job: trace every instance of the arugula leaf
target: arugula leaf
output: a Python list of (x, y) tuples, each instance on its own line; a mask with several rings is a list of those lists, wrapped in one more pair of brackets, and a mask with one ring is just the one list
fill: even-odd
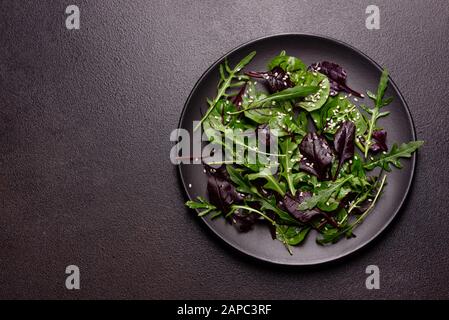
[(211, 102), (207, 111), (198, 124), (194, 129), (195, 132), (201, 125), (209, 116), (216, 106), (218, 102), (222, 99), (222, 97), (226, 96), (226, 91), (231, 87), (232, 83), (238, 76), (238, 72), (252, 60), (257, 53), (254, 51), (248, 55), (241, 60), (231, 71), (228, 65), (226, 60), (225, 63), (225, 68), (228, 73), (228, 76), (225, 75), (222, 65), (220, 68), (220, 74), (221, 78), (220, 80), (217, 94), (213, 101)]
[(285, 185), (284, 185), (277, 181), (277, 179), (268, 171), (270, 170), (263, 170), (261, 171), (256, 173), (248, 174), (247, 177), (250, 181), (257, 179), (264, 179), (267, 181), (265, 185), (263, 187), (266, 189), (272, 190), (277, 192), (278, 193), (283, 197), (286, 191)]
[(364, 166), (367, 170), (371, 170), (375, 168), (375, 167), (379, 167), (387, 171), (391, 171), (390, 164), (398, 168), (403, 168), (399, 160), (401, 158), (410, 158), (413, 152), (415, 152), (419, 147), (423, 145), (424, 141), (412, 141), (408, 143), (404, 143), (399, 146), (396, 144), (394, 144), (390, 152), (386, 154), (383, 154), (378, 157)]
[(294, 224), (298, 224), (298, 222), (291, 216), (286, 212), (281, 209), (277, 206), (276, 199), (273, 195), (269, 197), (262, 197), (257, 199), (257, 200), (261, 206), (261, 210), (266, 210), (274, 212), (279, 218), (280, 219), (282, 223)]
[(387, 177), (388, 176), (384, 175), (378, 188), (378, 190), (370, 206), (366, 210), (363, 214), (358, 217), (355, 222), (340, 229), (335, 228), (328, 231), (324, 233), (322, 238), (316, 240), (318, 244), (325, 245), (323, 244), (333, 243), (337, 242), (341, 237), (345, 235), (348, 237), (352, 237), (354, 228), (360, 224), (366, 217), (371, 211), (374, 207), (383, 189)]
[(374, 101), (374, 108), (370, 109), (365, 109), (371, 116), (368, 126), (368, 132), (365, 138), (365, 158), (367, 158), (372, 142), (371, 140), (374, 129), (375, 131), (377, 120), (381, 117), (387, 115), (380, 112), (381, 108), (391, 103), (392, 99), (393, 98), (389, 98), (384, 100), (383, 97), (388, 84), (388, 70), (384, 69), (381, 76), (378, 87), (377, 92), (377, 96), (370, 92), (368, 92), (368, 96)]
[(201, 197), (197, 197), (197, 201), (187, 201), (186, 204), (189, 208), (198, 210), (198, 216), (204, 216), (212, 212), (216, 212), (217, 211), (217, 207), (211, 204)]
[(320, 203), (326, 203), (333, 193), (335, 193), (348, 181), (354, 177), (349, 175), (348, 177), (342, 178), (333, 182), (326, 182), (328, 183), (323, 182), (322, 185), (313, 196), (304, 200), (298, 207), (299, 210), (309, 210), (314, 208)]
[(231, 165), (227, 165), (226, 168), (228, 173), (231, 180), (237, 186), (237, 190), (244, 193), (260, 195), (256, 187), (251, 184), (248, 178), (243, 175), (243, 171), (241, 169), (237, 169), (235, 168)]
[(286, 182), (291, 194), (295, 195), (296, 191), (293, 180), (292, 172), (295, 159), (292, 158), (294, 157), (298, 158), (298, 144), (294, 143), (290, 137), (285, 137), (279, 144), (282, 152), (285, 156), (280, 158), (281, 170), (280, 176), (284, 178)]

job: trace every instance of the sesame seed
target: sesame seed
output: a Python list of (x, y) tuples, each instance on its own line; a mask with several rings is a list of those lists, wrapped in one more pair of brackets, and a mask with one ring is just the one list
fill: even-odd
[(188, 187), (191, 188), (192, 188), (192, 184), (189, 184)]

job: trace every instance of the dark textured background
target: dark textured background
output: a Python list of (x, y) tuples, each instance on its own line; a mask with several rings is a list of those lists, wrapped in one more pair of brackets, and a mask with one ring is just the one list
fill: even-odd
[[(81, 8), (81, 30), (70, 31), (65, 28), (65, 1), (29, 1), (1, 0), (0, 8), (0, 298), (325, 298), (449, 298), (449, 235), (447, 231), (448, 160), (447, 109), (449, 7), (446, 1), (343, 1), (272, 1), (71, 1)], [(331, 36), (355, 46), (389, 69), (410, 107), (418, 135), (426, 144), (419, 154), (415, 181), (406, 205), (394, 223), (371, 245), (345, 260), (314, 268), (284, 268), (260, 263), (244, 257), (223, 245), (183, 206), (184, 195), (179, 185), (175, 167), (169, 162), (169, 133), (176, 127), (184, 102), (197, 79), (221, 55), (245, 41), (279, 32), (305, 32)], [(65, 266), (76, 263), (81, 269), (81, 291), (65, 290)], [(381, 8), (381, 29), (373, 32), (365, 28), (365, 7), (372, 2)], [(365, 266), (376, 263), (381, 269), (381, 290), (368, 291), (365, 287)]]

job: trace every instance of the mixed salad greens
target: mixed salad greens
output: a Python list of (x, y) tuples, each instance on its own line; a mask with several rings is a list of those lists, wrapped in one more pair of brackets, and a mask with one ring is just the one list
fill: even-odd
[[(307, 67), (298, 57), (288, 56), (284, 50), (268, 63), (268, 71), (242, 71), (257, 53), (251, 52), (232, 69), (226, 60), (220, 67), (220, 77), (216, 98), (208, 101), (208, 108), (196, 129), (201, 125), (206, 130), (211, 128), (219, 132), (224, 132), (229, 129), (261, 129), (276, 132), (279, 147), (277, 171), (273, 173), (267, 170), (267, 164), (243, 162), (238, 164), (225, 162), (217, 168), (204, 163), (208, 181), (208, 199), (200, 197), (185, 204), (190, 208), (198, 210), (200, 216), (224, 217), (242, 231), (250, 231), (256, 222), (267, 223), (273, 238), (283, 242), (291, 255), (291, 247), (301, 244), (312, 230), (318, 231), (317, 244), (332, 244), (344, 237), (354, 237), (354, 230), (372, 210), (381, 196), (387, 177), (386, 173), (393, 167), (401, 168), (400, 158), (408, 158), (422, 145), (424, 141), (413, 141), (399, 145), (395, 144), (389, 149), (386, 142), (388, 133), (378, 125), (378, 120), (390, 113), (383, 110), (393, 99), (384, 97), (388, 82), (388, 72), (383, 70), (376, 93), (366, 92), (372, 106), (356, 103), (365, 96), (346, 85), (347, 73), (340, 65), (327, 61), (317, 62)], [(208, 135), (210, 141), (217, 143), (217, 135)]]

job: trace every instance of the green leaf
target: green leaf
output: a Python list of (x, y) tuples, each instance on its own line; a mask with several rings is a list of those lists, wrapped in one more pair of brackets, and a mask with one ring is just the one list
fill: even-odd
[(298, 144), (294, 143), (290, 137), (285, 137), (279, 144), (281, 151), (285, 156), (280, 158), (281, 171), (280, 176), (284, 178), (291, 194), (295, 196), (296, 190), (294, 184), (292, 173), (293, 173), (293, 167), (295, 159), (299, 157), (298, 150)]
[(288, 213), (280, 209), (277, 205), (276, 199), (274, 195), (273, 195), (269, 197), (261, 197), (256, 200), (258, 201), (261, 206), (261, 210), (265, 211), (266, 210), (274, 212), (278, 216), (282, 223), (297, 225), (300, 223), (295, 219)]
[(252, 52), (242, 59), (235, 67), (233, 72), (238, 72), (242, 69), (249, 63), (250, 63), (252, 59), (253, 59), (256, 54), (256, 51), (252, 51)]
[(279, 55), (272, 59), (268, 65), (268, 69), (271, 70), (275, 68), (275, 67), (279, 67), (281, 68), (286, 72), (293, 72), (301, 70), (305, 70), (306, 68), (305, 64), (299, 59), (295, 57), (291, 56), (287, 56), (285, 51), (282, 51)]
[(306, 110), (310, 112), (320, 109), (324, 105), (327, 100), (329, 96), (330, 88), (330, 84), (328, 78), (324, 75), (317, 72), (301, 71), (296, 73), (291, 76), (292, 81), (298, 86), (302, 86), (306, 87), (311, 86), (317, 86), (319, 90), (305, 97), (304, 100), (299, 103), (299, 106)]
[(350, 121), (354, 123), (356, 127), (356, 136), (362, 135), (366, 132), (367, 128), (367, 124), (359, 109), (341, 94), (336, 97), (330, 97), (323, 108), (322, 107), (321, 118), (324, 133), (335, 134), (341, 122), (346, 121)]
[(324, 204), (328, 201), (332, 194), (337, 192), (347, 181), (353, 178), (353, 176), (350, 176), (337, 180), (334, 182), (323, 182), (318, 190), (315, 190), (316, 193), (311, 197), (302, 202), (298, 207), (298, 209), (303, 211), (312, 209), (318, 205), (318, 203)]
[(286, 191), (285, 185), (282, 184), (278, 182), (276, 178), (269, 172), (270, 171), (265, 169), (261, 171), (256, 173), (248, 174), (247, 176), (250, 181), (258, 179), (265, 179), (267, 183), (263, 186), (265, 189), (269, 189), (275, 191), (281, 195), (282, 196), (284, 196)]
[(373, 100), (375, 105), (373, 109), (368, 109), (367, 112), (371, 115), (371, 119), (369, 120), (368, 127), (368, 132), (364, 138), (365, 142), (364, 153), (366, 159), (372, 142), (372, 134), (376, 127), (377, 121), (380, 117), (387, 115), (384, 113), (380, 113), (380, 109), (385, 106), (391, 103), (393, 99), (391, 98), (383, 99), (384, 94), (388, 84), (388, 70), (384, 69), (381, 76), (378, 87), (376, 96), (371, 92), (367, 92), (368, 96)]
[(277, 239), (284, 243), (284, 244), (294, 246), (298, 245), (304, 241), (311, 228), (309, 227), (303, 227), (283, 225), (277, 225), (276, 230), (276, 235)]
[[(224, 67), (220, 67), (220, 80), (218, 89), (216, 97), (209, 103), (209, 107), (207, 111), (200, 121), (194, 129), (195, 132), (210, 115), (215, 108), (217, 104), (222, 98), (226, 96), (226, 92), (232, 85), (232, 83), (236, 78), (239, 71), (252, 60), (256, 53), (255, 51), (254, 51), (244, 58), (236, 65), (234, 69), (231, 70), (226, 59), (225, 58)], [(224, 68), (228, 73), (228, 77), (224, 73)]]
[(227, 165), (226, 168), (231, 180), (236, 186), (238, 191), (245, 193), (251, 194), (255, 194), (259, 195), (257, 188), (252, 185), (249, 180), (247, 176), (244, 176), (243, 171), (244, 170), (234, 168), (232, 165)]
[(387, 176), (385, 175), (382, 179), (375, 195), (374, 199), (371, 204), (365, 212), (356, 219), (356, 221), (351, 224), (346, 224), (341, 228), (334, 228), (324, 231), (321, 238), (317, 238), (317, 243), (322, 245), (330, 243), (334, 243), (338, 241), (343, 236), (349, 237), (353, 237), (353, 231), (366, 217), (373, 209), (383, 189)]
[(403, 168), (399, 160), (401, 158), (410, 158), (413, 152), (415, 152), (419, 147), (423, 145), (424, 141), (412, 141), (408, 143), (404, 143), (399, 146), (396, 144), (394, 144), (390, 152), (386, 154), (382, 154), (372, 161), (368, 163), (364, 166), (367, 170), (371, 170), (375, 168), (375, 167), (379, 167), (387, 171), (391, 171), (390, 164), (398, 168)]
[(198, 210), (199, 213), (198, 216), (204, 216), (212, 212), (216, 212), (218, 213), (216, 206), (213, 205), (208, 202), (203, 198), (198, 196), (196, 201), (187, 201), (186, 204), (189, 208)]
[(318, 86), (294, 86), (296, 87), (286, 89), (275, 93), (257, 101), (255, 101), (247, 108), (251, 109), (274, 101), (276, 102), (280, 101), (291, 100), (307, 96), (314, 93), (318, 90)]

